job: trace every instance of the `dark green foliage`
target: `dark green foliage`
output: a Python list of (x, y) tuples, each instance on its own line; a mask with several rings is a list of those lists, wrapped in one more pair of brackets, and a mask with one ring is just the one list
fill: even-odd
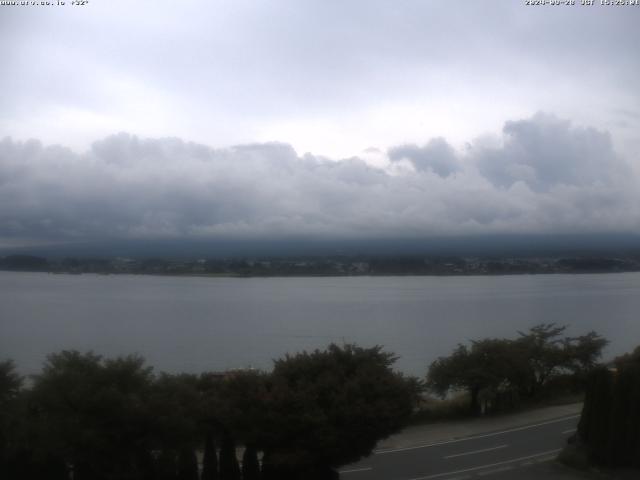
[(517, 387), (523, 383), (528, 371), (527, 364), (527, 359), (523, 351), (515, 341), (492, 339), (472, 342), (471, 349), (461, 344), (450, 357), (442, 357), (431, 364), (428, 375), (428, 385), (434, 391), (443, 396), (452, 389), (466, 389), (470, 396), (470, 410), (474, 415), (481, 412), (481, 400), (488, 401), (490, 396), (494, 401), (500, 393), (504, 398), (508, 394), (510, 399), (517, 395)]
[(164, 373), (156, 377), (150, 388), (146, 403), (146, 413), (153, 418), (150, 428), (154, 442), (157, 448), (179, 451), (185, 446), (192, 448), (199, 442), (201, 437), (198, 426), (201, 405), (198, 384), (198, 376), (186, 374), (172, 375)]
[(139, 468), (137, 477), (141, 480), (157, 480), (156, 469), (156, 463), (152, 451), (146, 450), (141, 449), (140, 451), (136, 452), (137, 464)]
[(9, 468), (8, 465), (9, 459), (12, 454), (12, 447), (10, 443), (10, 439), (11, 433), (17, 428), (15, 424), (19, 406), (17, 405), (16, 400), (19, 395), (22, 384), (22, 378), (15, 371), (15, 366), (11, 360), (0, 362), (0, 478), (2, 477), (3, 471)]
[(152, 378), (150, 369), (144, 366), (144, 361), (136, 356), (103, 361), (99, 356), (66, 351), (59, 354), (50, 356), (41, 374), (35, 378), (31, 399), (33, 403), (34, 421), (41, 425), (38, 432), (44, 445), (54, 454), (64, 457), (68, 463), (75, 465), (76, 477), (99, 478), (102, 474), (118, 478), (127, 472), (140, 469), (133, 453), (146, 446), (148, 426), (151, 419), (145, 406)]
[(628, 355), (617, 360), (617, 369), (612, 371), (604, 368), (597, 369), (591, 372), (588, 379), (588, 387), (582, 414), (578, 428), (579, 437), (586, 447), (590, 459), (597, 464), (616, 467), (640, 467), (640, 364), (635, 361), (634, 355)]
[(418, 391), (418, 383), (392, 371), (393, 355), (383, 352), (380, 347), (365, 349), (350, 345), (340, 346), (330, 345), (327, 350), (299, 354), (276, 361), (270, 380), (265, 414), (264, 436), (259, 443), (266, 455), (262, 462), (270, 468), (297, 471), (313, 471), (326, 468), (333, 468), (355, 461), (371, 452), (377, 441), (399, 430), (411, 415)]
[(68, 470), (63, 460), (50, 455), (44, 455), (36, 454), (28, 449), (22, 448), (11, 453), (14, 453), (3, 466), (2, 475), (0, 478), (8, 480), (38, 480), (42, 479), (53, 480), (68, 480), (69, 476)]
[(585, 335), (574, 338), (564, 339), (563, 344), (565, 352), (566, 362), (565, 366), (574, 373), (583, 376), (595, 367), (603, 349), (608, 343), (608, 341), (592, 331)]
[[(244, 480), (263, 478), (320, 479), (337, 478), (334, 469), (370, 453), (377, 441), (402, 427), (411, 414), (417, 398), (419, 383), (390, 370), (394, 357), (378, 348), (364, 349), (351, 345), (331, 346), (326, 350), (289, 356), (275, 362), (273, 373), (251, 372), (193, 375), (154, 375), (141, 358), (133, 356), (107, 360), (95, 354), (66, 351), (50, 356), (30, 387), (24, 390), (11, 362), (0, 363), (0, 419), (3, 423), (0, 440), (0, 478), (4, 480), (67, 479), (71, 469), (75, 480), (198, 480), (197, 451), (204, 449), (202, 480), (240, 480), (241, 474), (236, 455), (236, 442), (245, 447), (243, 465)], [(218, 461), (214, 438), (222, 442)], [(263, 454), (264, 476), (258, 463), (259, 452)]]
[[(607, 341), (594, 332), (575, 338), (561, 336), (567, 327), (558, 327), (553, 324), (543, 324), (535, 326), (515, 340), (505, 339), (487, 339), (471, 342), (471, 346), (459, 345), (449, 357), (441, 357), (432, 363), (427, 376), (429, 389), (442, 396), (453, 390), (465, 390), (469, 393), (471, 413), (476, 414), (487, 409), (502, 409), (515, 406), (521, 398), (537, 398), (554, 388), (563, 387), (577, 389), (583, 388), (586, 375), (595, 365)], [(562, 382), (556, 380), (570, 376), (571, 380)]]
[[(36, 467), (48, 472), (48, 477), (39, 476), (38, 478), (54, 478), (56, 472), (64, 472), (67, 465), (72, 465), (75, 479), (130, 478), (133, 471), (141, 479), (145, 470), (138, 452), (145, 451), (149, 418), (144, 407), (147, 389), (151, 379), (150, 370), (143, 366), (143, 361), (135, 356), (111, 360), (102, 360), (98, 355), (64, 352), (49, 357), (41, 374), (34, 378), (33, 387), (21, 396), (17, 427), (11, 432), (14, 452), (9, 462), (15, 472), (13, 478), (27, 478), (26, 473), (19, 474), (18, 458), (27, 458), (32, 472)], [(66, 473), (58, 473), (60, 477), (66, 477)]]
[(23, 380), (15, 371), (15, 366), (12, 360), (7, 360), (0, 363), (0, 406), (4, 406), (18, 395), (23, 382)]
[(158, 480), (177, 480), (178, 467), (177, 464), (177, 456), (174, 451), (166, 449), (161, 451), (161, 452), (157, 460), (157, 465), (156, 469), (157, 475)]
[(256, 448), (252, 446), (246, 446), (243, 456), (242, 467), (242, 480), (260, 480), (260, 467), (258, 459), (257, 452)]
[(266, 401), (269, 395), (268, 388), (270, 376), (264, 373), (255, 371), (241, 371), (232, 373), (215, 383), (215, 388), (210, 388), (204, 397), (205, 409), (205, 416), (216, 420), (213, 425), (228, 432), (233, 432), (233, 438), (243, 444), (256, 445), (264, 436), (264, 424)]
[(529, 381), (526, 387), (531, 397), (539, 392), (553, 377), (565, 372), (570, 372), (578, 379), (584, 381), (587, 373), (596, 366), (603, 348), (607, 345), (608, 341), (593, 331), (579, 337), (560, 337), (566, 331), (566, 326), (559, 327), (552, 323), (550, 324), (541, 324), (534, 327), (526, 334), (521, 332), (518, 342), (529, 363)]
[(237, 459), (236, 452), (236, 445), (232, 436), (227, 432), (225, 432), (222, 439), (220, 453), (220, 474), (219, 476), (220, 480), (240, 480), (240, 470)]
[(640, 466), (640, 421), (640, 365), (630, 364), (620, 369), (614, 383), (612, 419), (611, 423), (612, 429), (609, 436), (610, 440), (610, 457), (612, 465), (619, 465)]
[(216, 448), (213, 434), (209, 433), (206, 436), (205, 441), (203, 461), (203, 469), (201, 475), (201, 480), (218, 480), (218, 462)]
[(628, 353), (621, 356), (615, 359), (615, 364), (618, 369), (623, 368), (627, 365), (632, 364), (640, 365), (640, 346), (636, 347), (632, 353)]
[(578, 431), (582, 439), (590, 446), (591, 456), (595, 458), (601, 454), (604, 459), (604, 452), (608, 450), (607, 442), (609, 437), (610, 421), (609, 414), (611, 413), (613, 376), (606, 368), (602, 367), (593, 371), (589, 376), (582, 415), (578, 427)]
[(198, 473), (198, 466), (196, 454), (194, 450), (186, 447), (183, 447), (180, 452), (178, 458), (178, 480), (199, 480)]
[(569, 360), (565, 351), (562, 346), (564, 340), (559, 336), (566, 330), (566, 326), (559, 327), (552, 323), (550, 324), (541, 324), (533, 327), (526, 333), (520, 332), (520, 337), (518, 340), (518, 345), (527, 359), (528, 365), (528, 371), (526, 372), (527, 382), (524, 386), (529, 396), (534, 396), (544, 385), (549, 378), (554, 375), (558, 369), (568, 364)]

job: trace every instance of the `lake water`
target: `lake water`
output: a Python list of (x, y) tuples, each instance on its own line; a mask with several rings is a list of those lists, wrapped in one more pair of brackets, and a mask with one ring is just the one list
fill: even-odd
[(64, 275), (0, 272), (0, 358), (13, 358), (22, 373), (37, 373), (47, 354), (64, 349), (92, 350), (105, 355), (140, 353), (158, 370), (195, 372), (244, 367), (270, 368), (273, 359), (288, 353), (325, 346), (331, 342), (354, 342), (364, 347), (379, 344), (400, 356), (395, 368), (411, 374), (423, 375), (432, 359), (447, 354), (460, 342), (487, 337), (511, 337), (537, 323), (550, 322), (569, 325), (568, 334), (577, 335), (594, 329), (611, 341), (606, 351), (607, 359), (640, 345), (640, 273), (579, 275), (542, 275), (451, 277), (331, 277), (309, 278), (213, 278), (118, 275)]

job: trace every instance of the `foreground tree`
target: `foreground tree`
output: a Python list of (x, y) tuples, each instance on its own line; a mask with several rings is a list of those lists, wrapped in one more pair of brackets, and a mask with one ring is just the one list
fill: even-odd
[(261, 476), (260, 473), (260, 466), (257, 454), (256, 448), (250, 445), (246, 447), (243, 455), (242, 468), (242, 480), (259, 480)]
[(527, 333), (520, 332), (520, 337), (517, 342), (523, 353), (528, 360), (528, 371), (526, 377), (527, 382), (519, 387), (530, 397), (537, 395), (547, 384), (553, 378), (570, 372), (578, 382), (584, 382), (589, 371), (595, 367), (604, 347), (609, 342), (593, 331), (579, 337), (562, 337), (567, 327), (550, 323), (533, 326)]
[[(223, 375), (202, 374), (201, 379), (201, 389), (203, 393), (202, 423), (207, 429), (207, 444), (213, 441), (215, 435), (220, 439), (219, 476), (220, 480), (240, 478), (240, 471), (237, 460), (235, 447), (236, 443), (245, 446), (245, 454), (255, 452), (256, 440), (263, 437), (267, 390), (266, 390), (268, 374), (254, 370), (228, 372)], [(244, 461), (242, 470), (244, 478), (253, 472), (246, 473), (247, 466), (252, 467)], [(215, 467), (207, 467), (206, 474), (212, 475)], [(210, 448), (205, 448), (205, 453), (214, 451), (212, 442)], [(215, 456), (211, 454), (206, 456), (215, 462)]]
[(5, 406), (13, 399), (17, 396), (22, 386), (23, 380), (21, 376), (15, 371), (15, 365), (12, 360), (8, 360), (0, 362), (0, 406)]
[(396, 358), (377, 347), (367, 349), (350, 345), (340, 346), (333, 344), (326, 350), (303, 353), (277, 360), (269, 380), (262, 437), (259, 443), (264, 451), (263, 464), (263, 478), (296, 479), (337, 478), (334, 469), (357, 460), (371, 453), (377, 442), (402, 428), (412, 413), (419, 391), (418, 382), (394, 372), (391, 367)]
[(198, 463), (195, 451), (192, 449), (185, 447), (180, 452), (178, 458), (178, 480), (199, 480), (198, 469)]
[(591, 370), (597, 366), (603, 349), (609, 342), (594, 331), (590, 331), (585, 335), (577, 337), (565, 339), (563, 345), (566, 357), (566, 368), (576, 375), (583, 377)]
[(39, 418), (34, 418), (30, 392), (22, 388), (23, 380), (16, 372), (12, 361), (0, 362), (0, 478), (10, 480), (35, 480), (43, 478), (50, 480), (68, 480), (69, 474), (64, 458), (60, 454), (41, 442), (41, 433), (43, 429)]
[(587, 392), (581, 417), (578, 427), (578, 445), (584, 448), (591, 461), (598, 464), (614, 467), (640, 467), (640, 395), (640, 346), (632, 353), (616, 359), (614, 368), (596, 368), (589, 374)]
[(199, 422), (201, 414), (201, 397), (198, 387), (198, 376), (190, 374), (171, 374), (163, 373), (156, 377), (150, 388), (146, 403), (147, 413), (152, 419), (149, 428), (152, 441), (150, 447), (155, 450), (174, 452), (184, 457), (190, 456), (190, 452), (200, 448), (204, 440), (204, 436), (200, 433)]
[(485, 396), (494, 396), (499, 391), (513, 390), (525, 374), (526, 366), (526, 359), (516, 343), (508, 340), (494, 339), (487, 339), (479, 341), (473, 341), (470, 348), (460, 344), (449, 357), (441, 357), (431, 364), (428, 374), (428, 385), (431, 390), (442, 396), (453, 390), (466, 390), (469, 395), (469, 409), (472, 414), (477, 414), (481, 412), (481, 393)]
[(8, 475), (9, 461), (14, 452), (10, 452), (10, 443), (9, 439), (17, 428), (16, 421), (19, 405), (15, 402), (20, 393), (22, 385), (22, 378), (16, 373), (14, 363), (10, 360), (0, 362), (0, 477)]
[(236, 445), (234, 440), (230, 433), (225, 432), (222, 439), (220, 454), (220, 480), (240, 480), (241, 475), (236, 453)]
[(210, 432), (205, 435), (205, 444), (203, 458), (203, 463), (201, 475), (201, 480), (219, 480), (218, 471), (218, 462), (214, 437)]
[(563, 341), (560, 335), (566, 330), (566, 326), (559, 326), (552, 323), (537, 325), (531, 328), (527, 333), (519, 332), (520, 336), (518, 343), (528, 360), (528, 372), (527, 370), (528, 381), (526, 385), (526, 393), (530, 396), (535, 396), (538, 392), (553, 375), (561, 368), (565, 366), (568, 362), (566, 351), (563, 348)]
[(640, 366), (640, 345), (634, 349), (633, 352), (622, 355), (618, 357), (614, 361), (616, 368), (620, 369), (633, 364)]
[(146, 408), (146, 401), (152, 379), (151, 369), (145, 366), (143, 359), (133, 356), (108, 361), (90, 353), (82, 354), (72, 351), (64, 351), (58, 354), (49, 356), (42, 373), (35, 378), (30, 398), (33, 424), (37, 426), (38, 447), (42, 453), (61, 459), (66, 463), (73, 466), (75, 479), (127, 478), (134, 471), (141, 477), (145, 475), (143, 468), (147, 466), (148, 434), (151, 419)]
[[(11, 480), (51, 479), (67, 480), (72, 473), (74, 480), (196, 480), (198, 476), (195, 451), (205, 447), (201, 480), (273, 479), (337, 479), (336, 468), (370, 453), (378, 440), (400, 429), (412, 413), (418, 393), (418, 382), (392, 371), (393, 357), (378, 347), (365, 349), (350, 345), (340, 347), (332, 344), (327, 350), (288, 356), (276, 362), (272, 373), (250, 371), (199, 375), (154, 375), (139, 356), (108, 359), (89, 353), (66, 351), (50, 356), (30, 389), (22, 390), (11, 363), (0, 363), (0, 418), (4, 423), (0, 434), (7, 435), (4, 425), (11, 417), (21, 422), (20, 428), (9, 431), (12, 439), (3, 442), (0, 478)], [(245, 448), (241, 473), (236, 456), (236, 442)], [(221, 448), (218, 462), (214, 440), (220, 441)], [(258, 458), (262, 455), (262, 473)]]
[(432, 391), (443, 397), (452, 391), (460, 390), (468, 392), (471, 414), (481, 413), (481, 396), (495, 402), (499, 399), (508, 399), (507, 404), (512, 405), (521, 397), (533, 398), (539, 395), (552, 380), (563, 375), (572, 375), (573, 384), (583, 384), (587, 373), (597, 365), (597, 361), (607, 341), (594, 332), (578, 337), (561, 337), (567, 327), (559, 327), (554, 324), (542, 324), (535, 326), (515, 340), (505, 339), (487, 339), (471, 342), (470, 348), (461, 344), (448, 356), (439, 358), (431, 364), (427, 377), (427, 384)]

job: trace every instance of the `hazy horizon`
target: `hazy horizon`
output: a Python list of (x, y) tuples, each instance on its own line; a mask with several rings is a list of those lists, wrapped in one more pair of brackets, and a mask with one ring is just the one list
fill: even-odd
[(208, 240), (123, 240), (119, 241), (68, 243), (0, 248), (0, 258), (12, 255), (31, 255), (54, 259), (71, 258), (107, 258), (124, 257), (135, 258), (190, 259), (207, 258), (211, 259), (238, 258), (283, 258), (362, 257), (366, 258), (415, 256), (434, 257), (450, 256), (473, 257), (534, 257), (611, 256), (640, 255), (640, 235), (631, 234), (591, 235), (526, 235), (470, 236), (404, 239), (321, 239), (305, 237), (291, 238)]

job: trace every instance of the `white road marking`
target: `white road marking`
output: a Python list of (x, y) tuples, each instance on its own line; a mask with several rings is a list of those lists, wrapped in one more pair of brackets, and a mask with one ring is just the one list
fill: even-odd
[(416, 477), (409, 480), (426, 480), (464, 473), (495, 467), (512, 463), (519, 462), (533, 458), (549, 455), (551, 454), (558, 453), (562, 449), (557, 449), (526, 456), (512, 459), (494, 463), (460, 470), (435, 474), (421, 477)]
[(563, 434), (567, 434), (571, 433), (576, 432), (577, 429), (575, 428), (571, 429), (570, 429), (560, 432)]
[(494, 469), (478, 472), (478, 476), (484, 476), (511, 470), (515, 467), (511, 466), (502, 466), (504, 467), (499, 467)]
[(341, 474), (355, 473), (358, 472), (371, 471), (372, 469), (372, 467), (362, 467), (364, 468), (351, 469), (347, 470), (342, 470), (338, 472)]
[(539, 458), (534, 461), (537, 463), (543, 463), (554, 460), (555, 459), (555, 455), (551, 455), (553, 456), (542, 457), (544, 458)]
[(480, 453), (486, 452), (499, 449), (505, 448), (509, 445), (504, 444), (506, 445), (495, 446), (497, 447), (491, 447), (483, 449), (467, 452), (461, 453), (445, 456), (442, 458), (447, 459), (454, 458), (462, 456), (470, 455)]
[(380, 450), (372, 452), (375, 455), (386, 454), (431, 447), (436, 446), (449, 444), (489, 437), (524, 430), (561, 422), (580, 417), (580, 415), (572, 415), (574, 416), (569, 416), (536, 424), (513, 428), (507, 430), (457, 439), (414, 446), (394, 449)]

